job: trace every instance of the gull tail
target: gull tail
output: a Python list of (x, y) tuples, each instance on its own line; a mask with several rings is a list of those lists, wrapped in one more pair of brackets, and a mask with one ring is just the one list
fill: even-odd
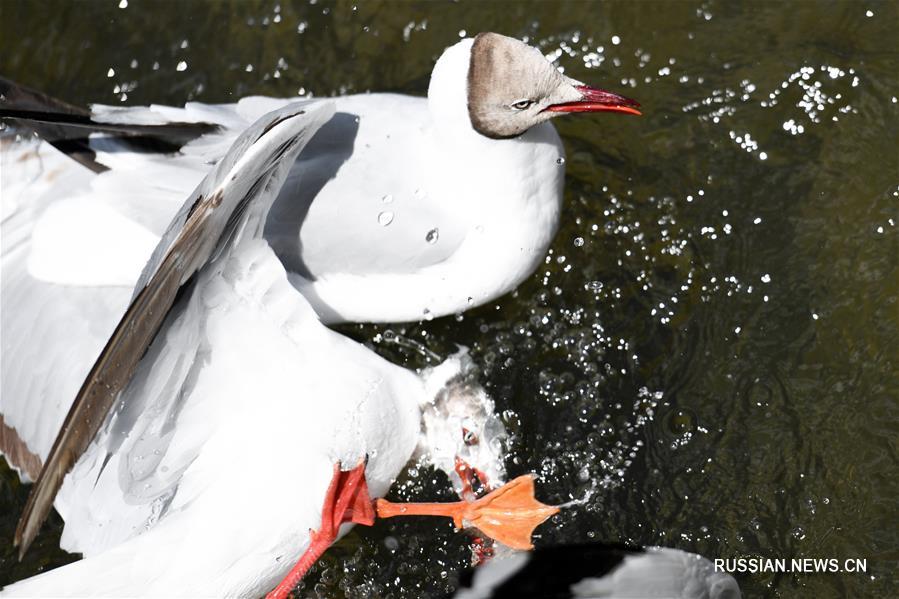
[(34, 132), (40, 137), (74, 160), (95, 172), (102, 172), (109, 169), (96, 160), (96, 154), (90, 144), (90, 135), (101, 134), (118, 142), (127, 151), (166, 153), (176, 152), (185, 144), (202, 135), (220, 130), (218, 125), (204, 122), (173, 122), (146, 124), (123, 122), (105, 122), (88, 110), (65, 102), (0, 76), (0, 119), (13, 120), (19, 126)]

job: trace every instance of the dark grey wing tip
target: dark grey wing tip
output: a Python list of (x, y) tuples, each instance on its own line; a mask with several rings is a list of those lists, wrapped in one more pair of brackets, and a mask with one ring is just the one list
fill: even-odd
[(199, 122), (175, 122), (153, 125), (143, 125), (124, 123), (106, 123), (94, 119), (89, 110), (75, 106), (6, 78), (0, 77), (0, 118), (10, 120), (23, 129), (35, 132), (39, 137), (84, 166), (97, 173), (109, 170), (106, 166), (96, 161), (96, 155), (89, 142), (89, 134), (101, 132), (115, 139), (131, 151), (154, 153), (174, 153), (191, 140), (222, 130), (218, 124)]
[(90, 111), (84, 108), (73, 105), (1, 76), (0, 77), (0, 104), (2, 108), (60, 113), (90, 117)]

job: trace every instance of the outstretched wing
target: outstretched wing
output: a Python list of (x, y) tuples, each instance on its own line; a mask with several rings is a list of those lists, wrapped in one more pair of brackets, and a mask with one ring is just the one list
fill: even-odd
[(17, 528), (15, 540), (22, 556), (39, 530), (66, 475), (97, 433), (117, 397), (129, 381), (137, 364), (161, 327), (180, 290), (186, 286), (197, 272), (229, 244), (248, 234), (247, 228), (255, 226), (254, 236), (261, 235), (265, 215), (297, 155), (322, 124), (334, 114), (331, 102), (316, 101), (293, 104), (267, 114), (245, 131), (181, 209), (159, 242), (138, 283), (131, 303), (83, 384), (52, 447), (42, 471), (32, 490)]

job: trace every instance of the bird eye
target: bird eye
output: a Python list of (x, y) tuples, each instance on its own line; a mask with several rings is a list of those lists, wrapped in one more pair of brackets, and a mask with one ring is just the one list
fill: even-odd
[(535, 103), (534, 101), (529, 99), (522, 99), (511, 104), (511, 107), (516, 110), (524, 110), (528, 108)]
[(468, 429), (463, 427), (462, 429), (463, 437), (463, 442), (469, 446), (477, 444), (479, 440), (476, 434)]

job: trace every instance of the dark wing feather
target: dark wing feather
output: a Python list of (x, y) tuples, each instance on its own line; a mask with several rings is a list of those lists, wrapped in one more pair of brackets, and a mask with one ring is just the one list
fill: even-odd
[(20, 548), (20, 560), (36, 535), (48, 513), (65, 476), (93, 439), (118, 395), (130, 379), (138, 362), (157, 333), (181, 286), (182, 277), (188, 274), (184, 266), (195, 262), (198, 237), (204, 235), (206, 219), (196, 218), (185, 229), (185, 236), (173, 246), (154, 276), (131, 303), (84, 382), (48, 455), (48, 459), (29, 496), (16, 532), (15, 541)]
[[(315, 132), (334, 113), (331, 103), (319, 102), (314, 105), (295, 104), (265, 115), (240, 136), (222, 160), (200, 185), (192, 200), (185, 203), (162, 238), (138, 282), (136, 294), (78, 393), (27, 501), (16, 532), (15, 540), (21, 558), (38, 532), (66, 475), (87, 448), (104, 422), (117, 397), (129, 382), (137, 365), (163, 324), (180, 290), (232, 237), (233, 229), (243, 225), (243, 220), (234, 216), (243, 213), (264, 188), (281, 185), (298, 153)], [(291, 119), (291, 125), (266, 136), (275, 125)], [(241, 161), (253, 150), (251, 159)], [(305, 113), (309, 118), (294, 119)]]
[(202, 135), (217, 131), (219, 126), (207, 123), (169, 123), (154, 125), (140, 125), (96, 122), (89, 111), (72, 105), (7, 79), (0, 77), (0, 118), (15, 120), (20, 126), (32, 131), (74, 160), (95, 172), (103, 172), (108, 168), (96, 161), (96, 155), (89, 142), (89, 134), (94, 133), (104, 133), (115, 138), (130, 151), (169, 153), (176, 152), (186, 143)]

